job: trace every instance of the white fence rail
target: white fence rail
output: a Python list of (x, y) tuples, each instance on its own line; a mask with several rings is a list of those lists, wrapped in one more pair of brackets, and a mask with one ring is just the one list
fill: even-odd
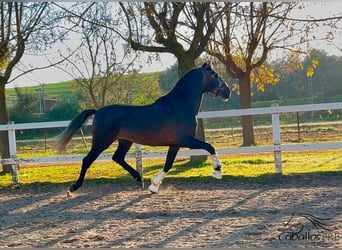
[[(197, 117), (205, 119), (253, 115), (259, 115), (270, 114), (272, 118), (273, 145), (246, 147), (222, 148), (217, 150), (219, 154), (236, 154), (249, 153), (274, 152), (275, 172), (280, 174), (282, 170), (281, 151), (288, 151), (317, 150), (338, 149), (342, 149), (342, 141), (338, 142), (306, 143), (299, 143), (282, 145), (280, 133), (280, 119), (279, 117), (281, 113), (313, 111), (342, 109), (342, 101), (335, 103), (331, 103), (285, 106), (274, 106), (262, 108), (257, 108), (233, 110), (208, 112), (200, 112)], [(15, 124), (11, 123), (6, 125), (0, 125), (0, 131), (8, 131), (10, 159), (2, 159), (0, 164), (12, 164), (12, 170), (13, 182), (18, 182), (17, 172), (19, 163), (31, 162), (35, 163), (67, 161), (79, 161), (85, 156), (81, 155), (66, 155), (46, 157), (41, 157), (26, 159), (17, 159), (15, 130), (36, 129), (53, 128), (66, 127), (70, 121), (62, 121), (60, 122), (45, 122), (37, 123)], [(140, 145), (135, 145), (135, 153), (129, 153), (126, 157), (136, 158), (137, 168), (142, 174), (141, 157), (162, 157), (166, 156), (166, 152), (141, 152)], [(177, 156), (207, 155), (207, 152), (203, 150), (180, 150)], [(111, 159), (112, 154), (103, 154), (97, 159)], [(91, 126), (91, 120), (87, 122)]]

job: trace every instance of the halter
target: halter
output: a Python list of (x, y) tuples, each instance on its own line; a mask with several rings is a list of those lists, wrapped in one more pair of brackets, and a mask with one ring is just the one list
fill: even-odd
[[(212, 95), (216, 97), (218, 96), (224, 87), (225, 84), (222, 79), (219, 79), (218, 73), (213, 70), (210, 65), (205, 63), (202, 67), (203, 67), (206, 75), (206, 77), (212, 77), (212, 76), (219, 81), (218, 87), (215, 87), (214, 91), (208, 90), (206, 92), (207, 94)], [(209, 81), (211, 80), (210, 78)]]

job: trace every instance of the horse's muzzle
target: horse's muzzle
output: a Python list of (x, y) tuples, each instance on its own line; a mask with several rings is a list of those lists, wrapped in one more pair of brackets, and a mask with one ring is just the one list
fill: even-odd
[(225, 102), (228, 101), (231, 95), (231, 94), (230, 90), (222, 89), (224, 90), (221, 90), (219, 95), (220, 95)]

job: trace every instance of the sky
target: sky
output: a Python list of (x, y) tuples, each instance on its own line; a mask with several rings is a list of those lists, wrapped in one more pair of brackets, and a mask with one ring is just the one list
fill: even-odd
[[(56, 83), (65, 81), (72, 80), (72, 76), (64, 71), (56, 67), (52, 67), (47, 69), (39, 70), (29, 73), (17, 79), (11, 83), (6, 86), (7, 88), (20, 87), (30, 86), (34, 86), (42, 84)], [(159, 55), (161, 61), (156, 61), (151, 64), (146, 63), (142, 63), (143, 67), (139, 71), (143, 73), (146, 72), (150, 72), (161, 71), (165, 70), (176, 62), (176, 58), (171, 54), (164, 54)], [(23, 56), (23, 64), (27, 63), (39, 67), (49, 64), (47, 60), (46, 60), (44, 56)], [(143, 53), (145, 54), (139, 60), (143, 62), (147, 60), (147, 53)], [(14, 71), (14, 75), (18, 73), (17, 71)]]
[[(62, 70), (54, 67), (48, 69), (35, 71), (17, 79), (7, 86), (9, 88), (17, 86), (21, 87), (60, 82), (70, 80), (73, 78)], [(317, 3), (313, 4), (301, 11), (294, 13), (293, 16), (299, 18), (304, 18), (309, 15), (316, 18), (326, 17), (338, 13), (342, 16), (342, 2), (324, 2), (324, 5)], [(151, 64), (146, 63), (147, 53), (143, 53), (145, 54), (141, 60), (143, 67), (140, 71), (145, 72), (163, 71), (175, 63), (176, 59), (172, 54), (166, 53), (160, 54), (160, 61), (155, 61)], [(21, 62), (25, 65), (42, 66), (49, 64), (45, 58), (41, 56), (24, 55)], [(325, 50), (330, 55), (342, 56), (342, 52), (334, 46), (332, 46), (327, 43), (319, 42), (312, 45), (313, 47)], [(342, 47), (342, 32), (340, 32), (339, 37), (335, 37), (336, 42)], [(50, 55), (54, 53), (54, 49), (50, 51), (45, 51)], [(18, 71), (14, 70), (13, 75), (17, 75)], [(75, 39), (74, 44), (78, 43)], [(319, 32), (325, 32), (324, 30)], [(72, 38), (70, 42), (73, 42)]]

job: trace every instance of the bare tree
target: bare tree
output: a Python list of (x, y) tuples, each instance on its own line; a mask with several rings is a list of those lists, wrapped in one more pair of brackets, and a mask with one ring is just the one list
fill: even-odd
[[(117, 21), (113, 19), (113, 9), (111, 4), (107, 3), (99, 3), (86, 6), (82, 4), (74, 6), (69, 21), (73, 23), (73, 31), (77, 33), (80, 40), (80, 44), (75, 51), (78, 50), (72, 57), (66, 58), (67, 66), (59, 67), (73, 77), (80, 88), (84, 96), (91, 102), (93, 107), (98, 108), (103, 106), (111, 102), (110, 95), (108, 95), (109, 90), (115, 91), (114, 87), (125, 73), (130, 69), (137, 56), (136, 54), (132, 54), (122, 43), (121, 39), (115, 31), (115, 27), (109, 25), (117, 25)], [(68, 54), (72, 53), (71, 49)]]
[[(276, 78), (272, 70), (265, 70), (265, 62), (270, 52), (277, 48), (300, 51), (300, 46), (309, 42), (315, 38), (311, 35), (315, 25), (320, 21), (335, 21), (341, 19), (337, 17), (318, 20), (300, 20), (291, 18), (290, 15), (293, 10), (303, 7), (303, 3), (287, 2), (289, 3), (277, 2), (269, 2), (257, 3), (253, 2), (245, 3), (239, 3), (227, 2), (216, 4), (217, 11), (221, 11), (224, 14), (218, 23), (217, 31), (208, 47), (207, 52), (217, 58), (225, 65), (226, 71), (232, 77), (238, 79), (241, 108), (251, 108), (251, 87), (253, 78), (261, 76), (260, 70), (264, 70), (264, 75), (270, 78)], [(255, 145), (252, 116), (242, 116), (243, 136), (243, 146)], [(258, 83), (265, 84), (265, 78)], [(269, 79), (270, 83), (275, 82)]]
[(179, 71), (179, 76), (184, 75), (187, 71), (195, 66), (194, 60), (202, 54), (208, 42), (211, 35), (214, 31), (218, 17), (211, 11), (211, 3), (195, 2), (146, 2), (142, 3), (119, 3), (125, 15), (128, 34), (123, 34), (126, 38), (125, 40), (130, 44), (133, 49), (147, 52), (168, 53), (172, 54), (177, 58)]
[[(120, 3), (121, 8), (126, 18), (125, 24), (129, 33), (122, 35), (133, 49), (146, 52), (169, 53), (174, 55), (177, 59), (179, 77), (183, 76), (186, 72), (195, 66), (195, 61), (202, 53), (215, 29), (218, 16), (212, 12), (212, 3), (208, 2), (148, 2), (138, 3), (129, 2), (125, 3)], [(204, 131), (202, 122), (200, 119), (197, 134), (198, 138), (204, 139)], [(203, 160), (206, 158), (198, 157), (191, 160)]]
[[(25, 51), (30, 50), (37, 50), (49, 44), (52, 39), (56, 39), (56, 34), (54, 34), (51, 27), (56, 22), (52, 20), (49, 11), (50, 6), (49, 3), (36, 2), (32, 3), (22, 2), (0, 2), (0, 9), (0, 78), (0, 124), (7, 124), (9, 121), (9, 116), (7, 111), (6, 102), (5, 87), (11, 80), (13, 69), (17, 67)], [(8, 139), (6, 132), (0, 132), (0, 142), (1, 158), (9, 158)], [(10, 170), (4, 166), (4, 171), (6, 172)]]
[[(89, 6), (83, 14), (79, 14), (62, 7), (71, 17), (76, 17), (85, 22), (111, 29), (123, 39), (133, 50), (137, 51), (163, 53), (171, 53), (177, 58), (179, 71), (179, 76), (183, 76), (186, 72), (195, 66), (195, 59), (200, 56), (207, 44), (211, 35), (214, 32), (216, 23), (219, 18), (211, 11), (212, 3), (190, 2), (120, 2), (119, 5), (122, 12), (116, 11), (112, 15), (118, 15), (118, 20), (122, 21), (118, 26), (108, 22), (102, 22), (98, 20), (90, 20), (85, 17), (84, 13), (90, 9)], [(199, 121), (198, 137), (204, 139), (204, 133), (202, 121)], [(96, 5), (100, 3), (92, 3)], [(117, 6), (113, 4), (114, 8)]]

